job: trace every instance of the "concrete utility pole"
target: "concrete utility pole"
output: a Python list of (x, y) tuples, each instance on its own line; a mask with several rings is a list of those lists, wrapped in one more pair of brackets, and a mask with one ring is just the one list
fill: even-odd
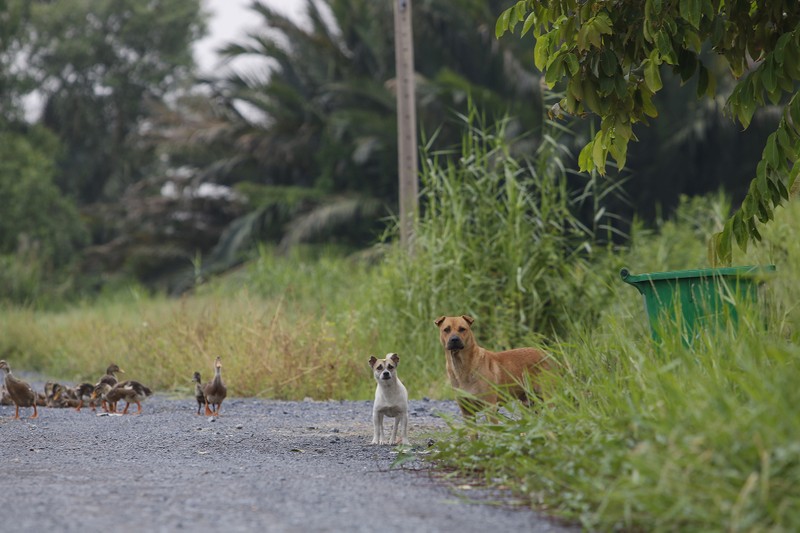
[(407, 251), (411, 251), (413, 238), (414, 225), (418, 210), (417, 142), (416, 125), (414, 61), (411, 0), (392, 0), (394, 4), (394, 28), (396, 60), (396, 89), (397, 109), (400, 229), (401, 244)]

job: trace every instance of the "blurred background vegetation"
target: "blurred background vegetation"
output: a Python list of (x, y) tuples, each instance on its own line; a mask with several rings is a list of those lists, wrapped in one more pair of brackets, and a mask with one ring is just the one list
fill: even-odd
[[(251, 7), (254, 30), (219, 50), (226, 58), (262, 58), (254, 67), (201, 78), (193, 61), (192, 46), (206, 34), (207, 15), (200, 0), (115, 1), (65, 0), (60, 2), (0, 0), (0, 164), (0, 300), (39, 306), (74, 301), (134, 282), (148, 289), (177, 295), (254, 257), (262, 244), (282, 254), (301, 244), (333, 245), (350, 254), (379, 243), (397, 208), (396, 123), (394, 109), (394, 61), (391, 3), (366, 0), (309, 0), (304, 19), (296, 20), (256, 2)], [(716, 100), (697, 101), (693, 89), (664, 73), (666, 89), (658, 94), (662, 116), (650, 127), (636, 130), (639, 142), (631, 147), (628, 169), (602, 178), (584, 178), (569, 171), (594, 124), (589, 119), (548, 130), (545, 109), (550, 105), (527, 44), (515, 38), (494, 39), (494, 23), (507, 1), (425, 0), (413, 5), (419, 126), (430, 152), (458, 149), (463, 135), (473, 127), (462, 118), (477, 109), (488, 125), (501, 120), (509, 154), (522, 160), (553, 144), (554, 131), (568, 196), (585, 198), (574, 210), (581, 224), (591, 229), (606, 228), (601, 240), (624, 243), (634, 217), (649, 223), (670, 216), (682, 195), (694, 196), (724, 190), (736, 203), (746, 191), (767, 134), (778, 120), (773, 109), (763, 109), (745, 133), (720, 112), (727, 88), (723, 80)], [(29, 113), (31, 100), (40, 103), (40, 113)]]

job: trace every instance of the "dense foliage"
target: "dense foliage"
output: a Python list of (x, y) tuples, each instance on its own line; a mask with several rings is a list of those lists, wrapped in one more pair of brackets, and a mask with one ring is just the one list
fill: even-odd
[(793, 189), (798, 171), (795, 162), (800, 152), (800, 104), (795, 85), (800, 79), (800, 4), (793, 1), (762, 2), (754, 1), (726, 2), (703, 0), (624, 2), (602, 0), (545, 2), (522, 0), (502, 13), (495, 28), (498, 36), (521, 25), (522, 36), (530, 32), (535, 41), (534, 54), (537, 68), (545, 72), (545, 79), (550, 88), (565, 79), (565, 95), (557, 109), (576, 115), (593, 113), (601, 117), (601, 127), (581, 151), (579, 162), (581, 170), (604, 172), (609, 153), (621, 168), (626, 163), (629, 141), (636, 138), (632, 126), (658, 116), (654, 95), (663, 88), (661, 65), (671, 66), (684, 83), (697, 76), (697, 96), (715, 95), (716, 81), (713, 71), (706, 67), (703, 53), (707, 48), (724, 60), (732, 73), (739, 80), (726, 102), (731, 113), (747, 129), (758, 106), (782, 104), (784, 112), (776, 130), (770, 135), (742, 206), (714, 239), (715, 250), (722, 262), (730, 262), (732, 238), (744, 249), (750, 239), (761, 239), (756, 223), (773, 219), (773, 209), (789, 198), (789, 190)]
[[(190, 47), (203, 32), (205, 16), (198, 1), (116, 2), (3, 0), (6, 16), (0, 18), (0, 101), (3, 131), (26, 137), (31, 145), (40, 146), (29, 121), (50, 130), (59, 140), (44, 156), (53, 161), (51, 180), (88, 229), (89, 239), (69, 239), (74, 264), (28, 271), (54, 274), (26, 279), (42, 284), (38, 293), (71, 294), (76, 297), (134, 279), (154, 289), (180, 293), (255, 256), (258, 244), (269, 243), (283, 252), (304, 243), (334, 243), (354, 250), (373, 244), (396, 209), (396, 178), (393, 47), (391, 3), (339, 0), (308, 1), (305, 20), (292, 19), (258, 2), (251, 6), (254, 28), (220, 50), (235, 66), (196, 81)], [(431, 0), (414, 4), (418, 115), (422, 137), (433, 138), (431, 153), (458, 145), (466, 125), (456, 118), (472, 100), (491, 122), (505, 116), (504, 134), (517, 139), (507, 147), (516, 160), (531, 158), (550, 143), (543, 134), (546, 91), (524, 40), (494, 38), (494, 27), (505, 0)], [(629, 151), (630, 177), (569, 175), (566, 194), (581, 193), (589, 181), (596, 190), (625, 189), (630, 201), (622, 195), (605, 196), (602, 207), (621, 216), (611, 230), (621, 243), (633, 215), (652, 222), (662, 213), (669, 214), (681, 194), (703, 194), (723, 186), (737, 202), (746, 192), (762, 144), (781, 118), (776, 105), (755, 114), (746, 134), (720, 117), (721, 103), (697, 104), (678, 85), (682, 76), (659, 70), (664, 87), (652, 99), (661, 114), (657, 127), (636, 133), (641, 142)], [(569, 126), (577, 134), (558, 138), (564, 168), (572, 168), (595, 124)], [(31, 257), (7, 243), (22, 243), (17, 222), (3, 225), (5, 250), (27, 265)], [(723, 95), (732, 87), (731, 77), (706, 55), (700, 58)], [(595, 229), (594, 213), (587, 202), (578, 211), (581, 223)], [(42, 221), (42, 230), (27, 235), (46, 235), (48, 210), (27, 222)], [(715, 155), (725, 151), (736, 155), (721, 162)], [(8, 166), (4, 182), (16, 179)]]

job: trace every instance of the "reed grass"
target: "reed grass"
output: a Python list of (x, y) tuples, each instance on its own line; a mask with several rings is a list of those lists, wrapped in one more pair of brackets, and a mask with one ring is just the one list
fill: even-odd
[[(794, 531), (800, 527), (800, 431), (795, 405), (800, 398), (800, 353), (798, 335), (800, 290), (797, 286), (800, 245), (792, 236), (800, 223), (800, 206), (793, 204), (781, 212), (765, 232), (763, 245), (737, 257), (737, 264), (777, 263), (778, 273), (765, 284), (765, 308), (740, 308), (739, 328), (704, 330), (691, 346), (685, 346), (678, 336), (668, 337), (660, 347), (652, 341), (638, 292), (620, 283), (597, 327), (576, 324), (568, 340), (552, 347), (554, 358), (561, 363), (560, 371), (548, 380), (548, 404), (536, 412), (513, 406), (509, 417), (502, 425), (454, 423), (451, 435), (439, 446), (436, 461), (465, 475), (482, 477), (487, 483), (505, 485), (540, 509), (577, 521), (589, 530), (677, 531)], [(678, 216), (659, 234), (634, 243), (624, 260), (641, 271), (703, 267), (703, 232), (696, 222), (710, 223), (721, 199), (709, 202), (685, 201)], [(667, 269), (652, 254), (662, 253), (673, 261)]]

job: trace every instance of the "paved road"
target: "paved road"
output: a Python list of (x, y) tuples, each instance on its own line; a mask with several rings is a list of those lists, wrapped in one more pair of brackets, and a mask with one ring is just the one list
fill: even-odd
[[(468, 532), (507, 531), (546, 532), (572, 531), (529, 510), (466, 502), (463, 496), (472, 496), (476, 491), (461, 491), (435, 479), (421, 462), (405, 468), (390, 468), (397, 455), (391, 446), (371, 446), (371, 402), (286, 402), (248, 399), (227, 399), (216, 421), (194, 414), (194, 399), (172, 399), (159, 395), (145, 401), (141, 416), (98, 416), (89, 410), (41, 409), (39, 420), (12, 420), (14, 407), (0, 407), (0, 531), (115, 531), (200, 531), (339, 532)], [(446, 426), (437, 413), (456, 413), (453, 402), (414, 401), (411, 405), (410, 434), (412, 443), (423, 450), (432, 430)]]

